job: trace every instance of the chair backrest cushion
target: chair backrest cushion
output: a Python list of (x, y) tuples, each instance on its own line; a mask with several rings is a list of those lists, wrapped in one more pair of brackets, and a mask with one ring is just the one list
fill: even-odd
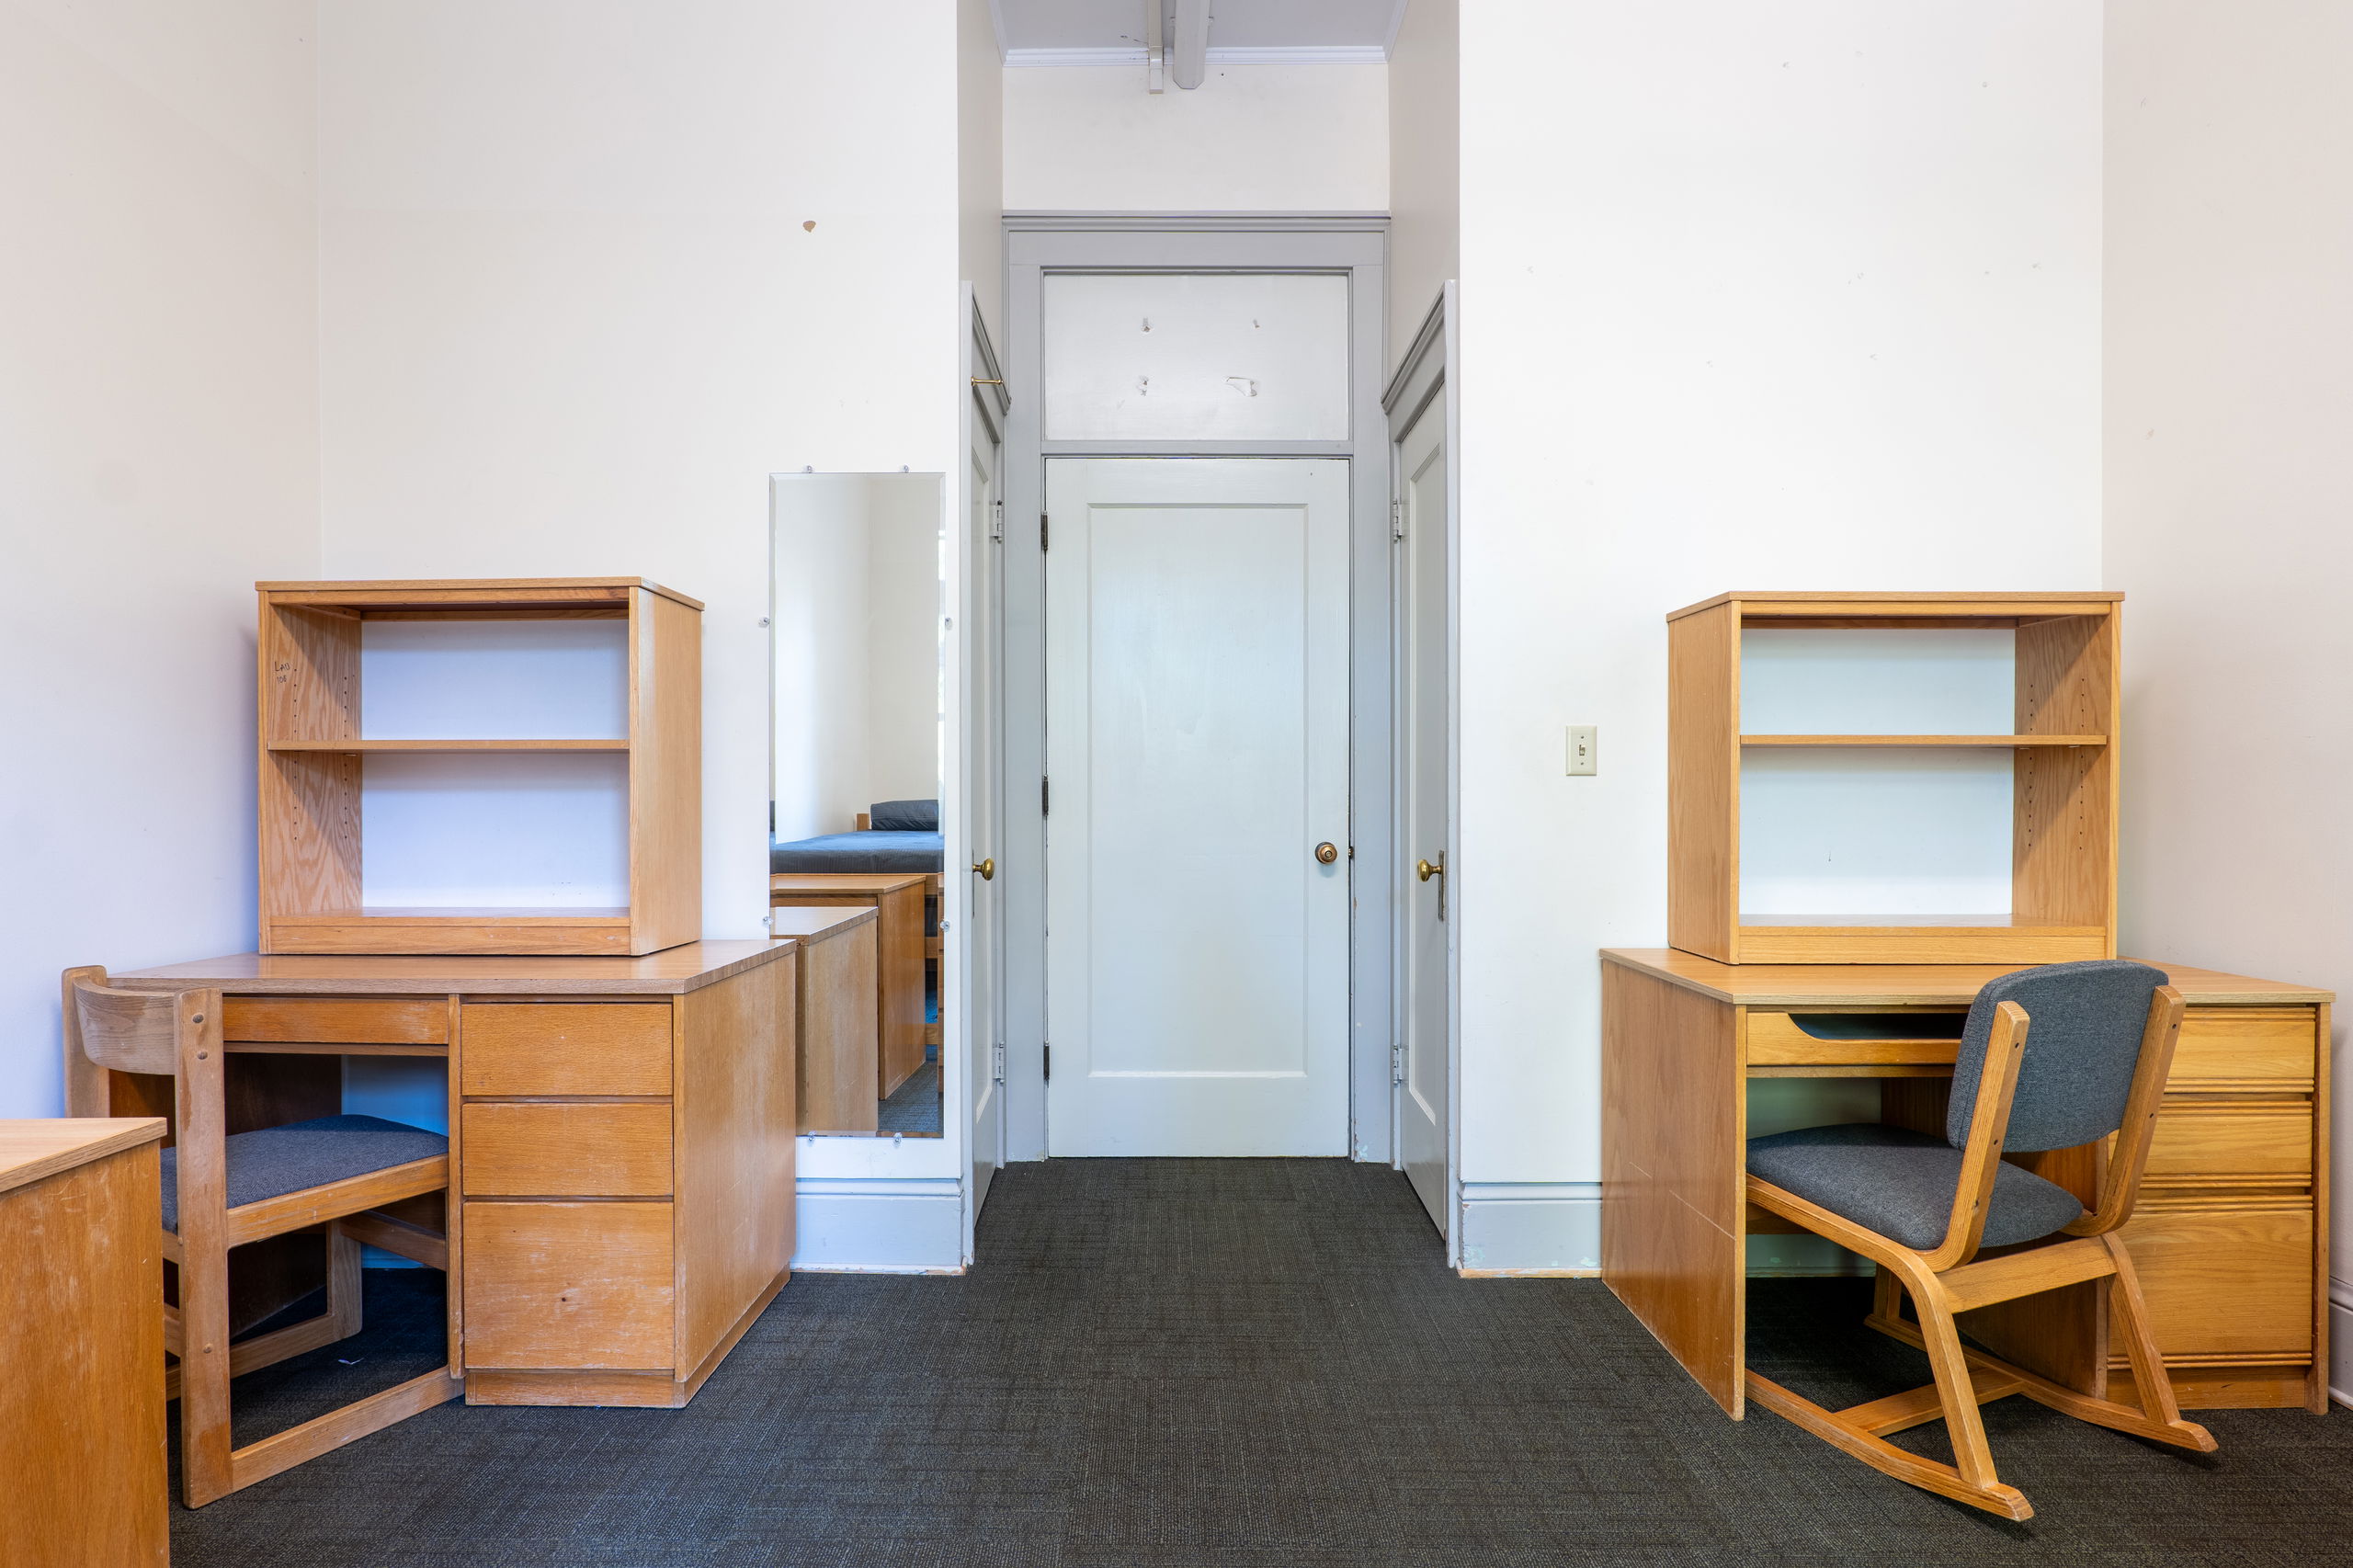
[(2029, 1152), (2078, 1146), (2116, 1132), (2121, 1123), (2154, 991), (2168, 981), (2164, 971), (2129, 960), (2103, 960), (2040, 966), (2002, 976), (1981, 988), (1967, 1017), (1957, 1056), (1946, 1139), (1954, 1148), (1964, 1146), (1997, 1006), (2005, 1001), (2017, 1003), (2027, 1013), (2029, 1026), (2004, 1145), (2007, 1151)]

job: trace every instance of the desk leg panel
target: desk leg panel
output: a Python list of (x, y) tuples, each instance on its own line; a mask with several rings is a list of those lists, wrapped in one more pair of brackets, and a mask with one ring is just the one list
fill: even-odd
[(1603, 1278), (1625, 1305), (1721, 1405), (1737, 1419), (1744, 1410), (1745, 1287), (1745, 1098), (1736, 1008), (1618, 964), (1604, 962), (1604, 1130)]

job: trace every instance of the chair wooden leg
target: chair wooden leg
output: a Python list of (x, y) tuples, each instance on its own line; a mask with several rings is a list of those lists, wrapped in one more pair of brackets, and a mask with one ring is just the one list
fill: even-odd
[(359, 1333), (363, 1325), (362, 1302), (362, 1245), (347, 1233), (341, 1221), (330, 1221), (325, 1228), (327, 1254), (327, 1312), (333, 1321), (335, 1337), (343, 1338)]
[(232, 1491), (230, 1403), (231, 1358), (229, 1291), (225, 1256), (186, 1260), (178, 1270), (183, 1355), (180, 1362), (182, 1487), (186, 1506), (197, 1508)]
[(1942, 1287), (1932, 1277), (1910, 1282), (1924, 1347), (1931, 1362), (1957, 1469), (1964, 1483), (1978, 1490), (2010, 1492), (2015, 1489), (2000, 1486), (1976, 1399), (1969, 1364)]
[[(1998, 1483), (1981, 1486), (1966, 1481), (1956, 1469), (1894, 1446), (1864, 1426), (1846, 1418), (1848, 1413), (1829, 1411), (1751, 1370), (1745, 1375), (1748, 1394), (1756, 1403), (1886, 1474), (1923, 1489), (2018, 1521), (2032, 1517), (2031, 1506), (2020, 1492)], [(1967, 1405), (1973, 1416), (1974, 1402)]]
[(2183, 1420), (2162, 1354), (2147, 1322), (2145, 1304), (2131, 1259), (2117, 1234), (2111, 1233), (2103, 1237), (2116, 1267), (2110, 1299), (2124, 1333), (2126, 1353), (2131, 1365), (2145, 1420), (2175, 1435), (2161, 1439), (2211, 1452), (2218, 1444), (2202, 1426)]

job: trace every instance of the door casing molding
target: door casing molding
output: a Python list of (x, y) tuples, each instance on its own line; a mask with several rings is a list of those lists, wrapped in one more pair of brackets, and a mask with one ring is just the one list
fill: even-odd
[[(1388, 218), (1371, 214), (1007, 214), (1005, 376), (1012, 394), (1003, 452), (1006, 510), (1005, 895), (1007, 1160), (1046, 1158), (1044, 910), (1044, 823), (1037, 785), (1044, 771), (1043, 558), (1038, 539), (1048, 457), (1347, 457), (1350, 467), (1350, 824), (1352, 904), (1350, 937), (1350, 1144), (1355, 1159), (1391, 1163), (1392, 1153), (1390, 1066), (1395, 1027), (1392, 885), (1379, 869), (1393, 836), (1392, 679), (1389, 429), (1382, 412)], [(1046, 442), (1040, 429), (1040, 281), (1046, 272), (1344, 272), (1350, 285), (1350, 438), (1344, 442), (1191, 441)]]

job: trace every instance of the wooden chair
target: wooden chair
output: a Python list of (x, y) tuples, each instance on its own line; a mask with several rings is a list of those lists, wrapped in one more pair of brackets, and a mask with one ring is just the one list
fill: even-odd
[[(1933, 1385), (1833, 1412), (1750, 1370), (1745, 1384), (1756, 1402), (1875, 1468), (1910, 1483), (2017, 1520), (2032, 1516), (2026, 1495), (1997, 1479), (1978, 1406), (2017, 1393), (2090, 1423), (2207, 1453), (2217, 1446), (2204, 1427), (2182, 1419), (2120, 1229), (2131, 1218), (2185, 1006), (2160, 970), (2121, 960), (2096, 960), (2025, 970), (1990, 982), (1974, 999), (1958, 1054), (1944, 1138), (1878, 1123), (1803, 1129), (1749, 1141), (1747, 1194), (1753, 1203), (1872, 1259), (1880, 1272), (1871, 1326), (1926, 1349), (1935, 1374)], [(1963, 1345), (1955, 1314), (2086, 1281), (2105, 1280), (2125, 1343), (2142, 1407), (2092, 1396)], [(2004, 1153), (2063, 1149), (2109, 1144), (2094, 1210), (2061, 1187), (2003, 1159)], [(1940, 1419), (1946, 1423), (1955, 1463), (1938, 1463), (1888, 1443), (1883, 1435)], [(1915, 1302), (1916, 1323), (1900, 1315), (1904, 1293)], [(2004, 1250), (1980, 1258), (1981, 1244)]]
[[(164, 1305), (165, 1349), (178, 1363), (166, 1377), (167, 1395), (180, 1400), (183, 1497), (195, 1508), (462, 1393), (462, 1378), (450, 1365), (241, 1449), (231, 1447), (231, 1378), (347, 1336), (360, 1328), (359, 1263), (362, 1240), (447, 1269), (447, 1240), (392, 1216), (369, 1213), (379, 1205), (448, 1189), (447, 1138), (372, 1117), (336, 1116), (228, 1135), (222, 996), (218, 991), (141, 992), (111, 988), (101, 967), (67, 970), (63, 981), (69, 1115), (112, 1115), (117, 1074), (170, 1078), (174, 1145), (163, 1153), (164, 1256), (176, 1269), (177, 1306)], [(229, 1259), (232, 1248), (313, 1228), (322, 1231), (328, 1252), (328, 1310), (313, 1320), (231, 1345)]]

